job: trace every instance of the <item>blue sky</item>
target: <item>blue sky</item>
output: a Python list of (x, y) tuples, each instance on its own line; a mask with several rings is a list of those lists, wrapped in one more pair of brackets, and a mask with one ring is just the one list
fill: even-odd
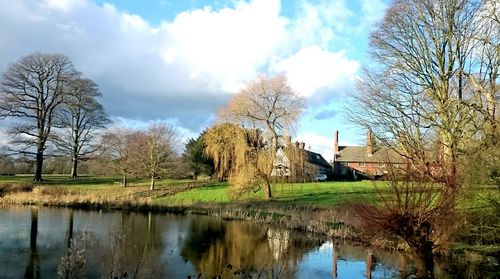
[[(253, 0), (241, 1), (154, 0), (149, 1), (129, 0), (0, 0), (0, 72), (23, 56), (36, 51), (64, 53), (70, 57), (78, 69), (98, 84), (103, 95), (102, 102), (116, 125), (143, 126), (152, 121), (168, 121), (177, 125), (185, 137), (195, 137), (202, 130), (213, 123), (215, 113), (247, 82), (262, 74), (272, 75), (281, 74), (286, 76), (295, 90), (307, 99), (308, 106), (295, 137), (328, 159), (332, 157), (332, 134), (335, 129), (340, 129), (340, 144), (364, 144), (363, 132), (346, 121), (343, 114), (347, 90), (351, 90), (363, 64), (368, 62), (367, 51), (369, 32), (377, 21), (381, 19), (388, 4), (386, 0)], [(5, 123), (0, 123), (0, 143), (5, 143)]]

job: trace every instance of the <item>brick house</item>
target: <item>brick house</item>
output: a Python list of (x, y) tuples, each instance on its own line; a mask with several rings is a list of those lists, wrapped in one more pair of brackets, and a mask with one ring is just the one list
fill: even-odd
[(354, 180), (366, 178), (373, 179), (380, 178), (388, 173), (389, 168), (398, 169), (405, 165), (405, 159), (392, 149), (373, 145), (372, 135), (370, 131), (367, 132), (366, 146), (339, 146), (338, 140), (339, 136), (339, 132), (336, 129), (334, 133), (333, 160), (332, 164), (333, 166), (334, 177), (337, 179), (354, 179)]

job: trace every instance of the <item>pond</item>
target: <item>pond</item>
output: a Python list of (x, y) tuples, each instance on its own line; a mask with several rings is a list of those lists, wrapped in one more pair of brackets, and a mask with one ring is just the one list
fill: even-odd
[(219, 276), (223, 278), (385, 278), (398, 277), (409, 265), (409, 258), (403, 255), (344, 243), (335, 243), (314, 236), (256, 223), (239, 221), (227, 221), (210, 216), (139, 213), (119, 211), (107, 212), (37, 207), (0, 208), (0, 278), (52, 278), (71, 273), (89, 278), (213, 278)]

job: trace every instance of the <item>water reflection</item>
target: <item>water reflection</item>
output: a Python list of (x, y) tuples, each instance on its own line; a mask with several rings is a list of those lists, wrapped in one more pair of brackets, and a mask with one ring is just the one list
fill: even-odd
[(40, 276), (39, 259), (37, 249), (38, 224), (38, 208), (32, 206), (30, 209), (31, 216), (30, 237), (30, 246), (28, 260), (25, 271), (24, 276), (26, 278), (39, 278)]
[[(403, 255), (355, 246), (340, 242), (334, 243), (278, 228), (253, 223), (230, 221), (204, 216), (185, 216), (157, 214), (144, 214), (125, 212), (89, 212), (69, 209), (27, 208), (0, 208), (0, 277), (5, 278), (55, 278), (60, 270), (74, 270), (80, 267), (87, 278), (207, 278), (221, 277), (226, 278), (389, 278), (407, 274), (409, 260)], [(80, 256), (85, 257), (84, 266), (81, 261)]]
[(318, 240), (297, 235), (285, 230), (247, 223), (216, 221), (207, 219), (191, 223), (190, 232), (183, 246), (181, 254), (184, 259), (193, 263), (199, 276), (209, 278), (220, 276), (224, 278), (237, 276), (242, 277), (247, 276), (265, 278), (290, 278), (296, 273), (298, 264), (305, 253), (319, 245)]

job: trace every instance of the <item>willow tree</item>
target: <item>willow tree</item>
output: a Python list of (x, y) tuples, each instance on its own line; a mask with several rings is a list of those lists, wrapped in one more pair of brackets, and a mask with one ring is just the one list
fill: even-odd
[[(220, 117), (222, 121), (240, 125), (253, 135), (245, 137), (241, 136), (234, 139), (238, 141), (233, 146), (240, 147), (250, 144), (252, 152), (242, 152), (243, 158), (234, 157), (245, 162), (243, 165), (239, 162), (223, 162), (227, 164), (235, 164), (231, 174), (231, 178), (245, 181), (249, 183), (257, 178), (262, 182), (266, 200), (272, 197), (270, 180), (273, 167), (273, 161), (283, 136), (292, 133), (304, 108), (304, 99), (297, 94), (290, 86), (284, 76), (269, 77), (261, 76), (256, 80), (249, 83), (238, 93), (232, 98), (227, 106), (221, 110)], [(246, 173), (256, 174), (253, 176), (245, 175), (246, 179), (241, 176), (244, 168)], [(210, 143), (207, 141), (207, 150), (211, 149)], [(216, 169), (221, 166), (216, 165)]]

